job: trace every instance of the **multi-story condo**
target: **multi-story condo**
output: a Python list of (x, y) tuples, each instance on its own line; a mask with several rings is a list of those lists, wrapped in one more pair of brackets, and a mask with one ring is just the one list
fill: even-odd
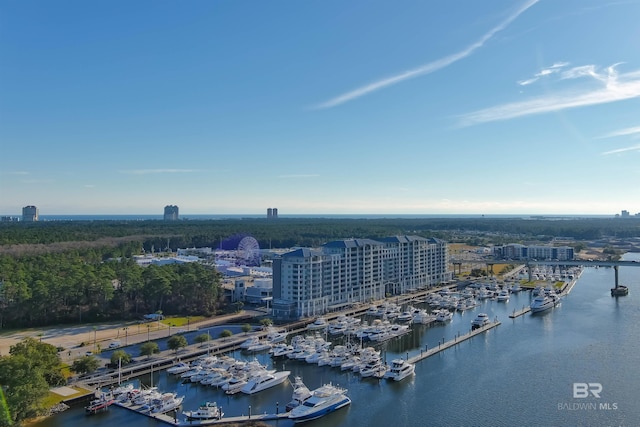
[(443, 241), (415, 236), (396, 236), (380, 240), (362, 239), (352, 239), (332, 241), (317, 249), (301, 248), (285, 254), (275, 259), (273, 269), (274, 294), (273, 313), (275, 318), (298, 318), (318, 315), (347, 306), (425, 288), (451, 280), (452, 274), (448, 269), (448, 246)]
[(494, 255), (496, 258), (520, 260), (532, 259), (543, 260), (574, 260), (574, 250), (572, 247), (564, 246), (527, 246), (519, 244), (509, 244), (506, 245), (494, 247)]
[(166, 205), (164, 209), (164, 220), (167, 221), (174, 221), (179, 219), (179, 210), (178, 206), (174, 205)]
[(34, 222), (39, 220), (39, 211), (37, 207), (35, 206), (30, 205), (22, 208), (22, 220), (26, 222)]

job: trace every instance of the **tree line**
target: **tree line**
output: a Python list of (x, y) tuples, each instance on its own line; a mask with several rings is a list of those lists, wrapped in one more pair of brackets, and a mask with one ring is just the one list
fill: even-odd
[(7, 328), (29, 327), (65, 323), (77, 323), (141, 318), (143, 314), (161, 312), (167, 314), (196, 315), (213, 315), (219, 303), (221, 280), (220, 275), (211, 267), (196, 263), (141, 267), (131, 258), (103, 259), (107, 253), (112, 254), (113, 247), (86, 251), (54, 252), (40, 255), (16, 257), (5, 255), (0, 256), (0, 327)]

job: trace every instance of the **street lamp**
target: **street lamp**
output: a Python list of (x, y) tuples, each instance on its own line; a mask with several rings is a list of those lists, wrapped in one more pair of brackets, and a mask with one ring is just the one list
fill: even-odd
[(188, 325), (187, 330), (188, 331), (189, 331), (190, 323), (190, 316), (187, 316)]
[(127, 346), (128, 336), (128, 329), (129, 329), (128, 327), (124, 327), (123, 329), (125, 332), (125, 346)]
[(168, 323), (169, 331), (169, 338), (171, 335), (171, 328), (173, 325), (172, 323)]
[(96, 344), (97, 338), (96, 340), (97, 334), (97, 327), (95, 326), (93, 326), (94, 336), (94, 353), (96, 349)]
[(150, 331), (151, 325), (147, 324), (148, 334), (148, 340), (146, 341), (150, 341)]

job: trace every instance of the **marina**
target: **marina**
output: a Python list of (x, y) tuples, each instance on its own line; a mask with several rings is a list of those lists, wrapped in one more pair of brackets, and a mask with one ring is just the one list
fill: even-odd
[[(562, 306), (534, 315), (523, 315), (508, 322), (509, 315), (532, 302), (531, 291), (514, 292), (507, 303), (488, 299), (472, 309), (454, 312), (452, 320), (446, 323), (412, 324), (407, 334), (372, 345), (379, 351), (384, 364), (392, 365), (398, 359), (415, 363), (415, 372), (400, 381), (362, 376), (354, 371), (285, 357), (275, 358), (267, 353), (249, 353), (237, 349), (229, 352), (229, 356), (247, 361), (257, 360), (271, 369), (291, 371), (288, 381), (253, 395), (227, 395), (218, 388), (187, 382), (164, 371), (154, 371), (153, 383), (159, 390), (172, 391), (185, 396), (181, 411), (154, 416), (143, 415), (113, 404), (109, 411), (85, 419), (93, 426), (111, 427), (137, 424), (136, 418), (145, 417), (158, 425), (187, 425), (216, 424), (219, 420), (187, 420), (184, 412), (194, 411), (205, 401), (215, 401), (224, 411), (223, 421), (261, 420), (277, 426), (294, 426), (285, 411), (286, 403), (291, 401), (295, 377), (300, 377), (311, 390), (331, 382), (345, 388), (352, 403), (345, 408), (326, 415), (320, 423), (338, 426), (364, 426), (379, 423), (414, 424), (428, 416), (434, 425), (464, 424), (495, 425), (508, 418), (527, 425), (522, 415), (542, 407), (542, 424), (552, 425), (585, 424), (586, 415), (557, 410), (558, 401), (571, 400), (571, 390), (564, 390), (562, 384), (583, 380), (585, 362), (592, 366), (593, 357), (606, 361), (610, 356), (612, 346), (627, 355), (628, 361), (634, 364), (637, 342), (626, 338), (630, 332), (602, 333), (617, 324), (615, 312), (624, 312), (625, 323), (634, 322), (634, 314), (628, 311), (637, 304), (634, 292), (618, 300), (609, 295), (609, 287), (601, 284), (608, 278), (606, 269), (587, 269), (570, 294), (564, 294)], [(453, 407), (469, 402), (480, 402), (463, 378), (476, 377), (483, 394), (482, 400), (501, 400), (504, 392), (517, 396), (537, 390), (541, 392), (535, 405), (527, 405), (527, 399), (511, 400), (510, 406), (517, 408), (504, 414), (479, 410), (460, 419)], [(635, 414), (624, 394), (631, 393), (632, 383), (608, 370), (596, 369), (588, 381), (602, 382), (610, 400), (615, 399), (623, 409), (628, 422)], [(43, 427), (54, 427), (82, 423), (79, 413), (73, 409), (44, 421)], [(563, 367), (552, 371), (557, 380), (542, 383), (535, 373), (541, 364)], [(490, 330), (477, 329), (470, 332), (472, 322), (479, 313), (486, 313), (493, 324)], [(349, 338), (343, 335), (329, 338), (333, 348), (347, 343)], [(602, 420), (615, 420), (616, 414), (599, 412), (594, 415)], [(577, 355), (586, 346), (590, 349), (588, 358)], [(496, 364), (502, 367), (500, 374), (486, 367)], [(142, 384), (150, 384), (149, 374), (139, 377)], [(526, 378), (527, 388), (523, 389), (521, 378)], [(570, 364), (561, 362), (566, 358), (572, 359)], [(627, 377), (636, 375), (625, 370)], [(394, 414), (389, 414), (388, 408), (394, 408)], [(375, 401), (368, 397), (375, 392)], [(576, 331), (590, 331), (584, 335)], [(411, 302), (417, 308), (424, 306)], [(364, 315), (363, 321), (372, 319)], [(430, 399), (420, 398), (428, 394)]]

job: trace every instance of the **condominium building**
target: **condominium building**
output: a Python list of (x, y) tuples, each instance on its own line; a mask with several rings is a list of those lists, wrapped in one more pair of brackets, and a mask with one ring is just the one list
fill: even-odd
[(567, 246), (547, 246), (537, 245), (527, 246), (519, 244), (507, 244), (509, 245), (498, 246), (494, 247), (494, 257), (503, 259), (524, 260), (528, 259), (547, 260), (574, 260), (574, 248)]
[(22, 221), (29, 222), (34, 222), (39, 220), (39, 211), (37, 207), (35, 206), (30, 205), (22, 208)]
[(164, 209), (164, 220), (167, 221), (174, 221), (179, 219), (179, 210), (178, 206), (174, 205), (166, 205)]
[(444, 241), (416, 236), (395, 236), (379, 240), (363, 239), (349, 239), (330, 242), (317, 249), (303, 248), (286, 253), (274, 260), (273, 273), (273, 315), (277, 318), (299, 318), (319, 315), (354, 304), (363, 303), (428, 287), (451, 280), (453, 274), (448, 269), (448, 246)]

